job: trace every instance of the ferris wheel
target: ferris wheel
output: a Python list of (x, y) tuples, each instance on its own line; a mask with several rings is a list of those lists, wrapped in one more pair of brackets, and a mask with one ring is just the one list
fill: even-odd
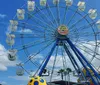
[[(100, 60), (100, 52), (99, 54), (100, 48), (100, 21), (98, 15), (97, 9), (92, 8), (90, 9), (87, 3), (83, 0), (78, 1), (74, 2), (73, 0), (28, 0), (21, 8), (17, 9), (17, 12), (15, 16), (12, 20), (10, 20), (8, 32), (6, 41), (9, 46), (8, 54), (8, 58), (10, 61), (14, 61), (18, 59), (22, 61), (16, 65), (17, 68), (16, 73), (18, 76), (29, 75), (29, 77), (41, 76), (45, 75), (46, 72), (47, 74), (46, 76), (50, 78), (51, 83), (54, 79), (57, 80), (57, 71), (60, 69), (72, 68), (73, 71), (75, 71), (78, 77), (85, 81), (84, 83), (88, 85), (87, 81), (91, 80), (94, 84), (95, 85), (99, 85), (98, 81), (100, 81), (100, 76), (98, 73), (99, 68), (99, 64), (95, 66), (95, 62)], [(86, 72), (85, 74), (83, 71), (84, 69)], [(32, 81), (29, 82), (32, 83)]]

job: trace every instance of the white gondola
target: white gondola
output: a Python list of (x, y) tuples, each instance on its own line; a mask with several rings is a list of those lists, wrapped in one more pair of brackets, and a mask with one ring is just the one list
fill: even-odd
[(83, 11), (85, 10), (86, 6), (85, 2), (81, 1), (79, 1), (77, 7), (78, 5), (78, 10), (82, 12)]
[(9, 29), (13, 32), (15, 32), (17, 29), (18, 21), (14, 20), (10, 20), (10, 24)]
[(11, 46), (14, 45), (15, 41), (14, 42), (15, 35), (13, 34), (7, 34), (7, 36), (6, 43)]
[(17, 9), (17, 17), (19, 20), (23, 20), (25, 16), (25, 10), (23, 9)]
[(35, 1), (28, 1), (28, 11), (34, 11), (35, 7)]
[(59, 0), (53, 0), (53, 4), (55, 4), (55, 5), (59, 3)]
[(95, 19), (97, 16), (97, 10), (95, 9), (90, 9), (88, 13), (90, 18), (93, 19)]
[(66, 1), (66, 5), (69, 6), (71, 6), (73, 4), (73, 0), (64, 0)]
[(14, 45), (15, 42), (14, 39), (7, 38), (6, 41), (7, 44), (11, 46)]
[(8, 53), (8, 59), (11, 61), (15, 61), (16, 60), (16, 56), (17, 50), (13, 49), (14, 50), (9, 50)]
[(14, 39), (15, 37), (15, 35), (14, 34), (10, 34), (8, 33), (6, 34), (8, 38)]
[(96, 23), (98, 29), (99, 28), (100, 30), (100, 21), (99, 19)]
[(18, 76), (23, 76), (24, 74), (24, 69), (21, 68), (17, 68), (16, 73)]
[(40, 5), (42, 6), (46, 6), (46, 4), (47, 0), (40, 0)]
[(24, 74), (24, 69), (20, 66), (24, 66), (23, 65), (21, 62), (20, 64), (16, 64), (17, 68), (16, 73), (17, 76), (23, 76)]

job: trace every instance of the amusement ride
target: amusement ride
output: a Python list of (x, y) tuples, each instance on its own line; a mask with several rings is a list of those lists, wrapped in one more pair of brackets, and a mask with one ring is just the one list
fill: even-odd
[(8, 53), (8, 58), (10, 61), (14, 61), (19, 59), (20, 61), (16, 66), (16, 74), (19, 76), (28, 75), (30, 80), (29, 81), (28, 85), (46, 85), (46, 81), (43, 77), (46, 76), (46, 79), (49, 78), (48, 80), (50, 80), (48, 82), (56, 81), (58, 71), (61, 69), (64, 69), (64, 74), (65, 76), (68, 72), (66, 70), (67, 68), (71, 68), (72, 72), (76, 73), (75, 74), (78, 78), (78, 82), (83, 84), (86, 85), (100, 85), (100, 72), (99, 65), (95, 66), (94, 62), (96, 62), (96, 58), (99, 62), (100, 58), (100, 20), (98, 14), (99, 16), (97, 9), (93, 8), (89, 8), (91, 7), (84, 0), (36, 0), (27, 0), (23, 6), (15, 11), (17, 12), (13, 19), (12, 18), (9, 22), (9, 26), (7, 34), (6, 32), (7, 37), (6, 41), (9, 46)]

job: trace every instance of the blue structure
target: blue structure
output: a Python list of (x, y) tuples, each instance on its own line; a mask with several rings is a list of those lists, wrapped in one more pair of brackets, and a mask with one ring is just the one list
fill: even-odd
[[(61, 46), (64, 46), (64, 48), (73, 65), (77, 73), (80, 74), (78, 72), (79, 70), (81, 74), (85, 80), (86, 82), (86, 77), (83, 73), (81, 69), (79, 67), (76, 60), (75, 60), (73, 56), (69, 50), (66, 45), (67, 43), (70, 47), (70, 49), (72, 49), (75, 54), (83, 66), (86, 70), (89, 76), (92, 80), (94, 84), (95, 85), (99, 85), (99, 82), (96, 81), (100, 80), (100, 75), (98, 73), (87, 60), (83, 54), (79, 51), (71, 41), (68, 37), (67, 39), (67, 36), (63, 36), (59, 34), (58, 35), (60, 36), (58, 37), (56, 42), (52, 48), (50, 53), (48, 57), (42, 67), (39, 73), (39, 76), (41, 76), (43, 71), (45, 68), (47, 64), (50, 59), (51, 56), (53, 52), (56, 47), (56, 46), (60, 45), (57, 43), (64, 44)], [(87, 68), (89, 68), (93, 71), (94, 76), (90, 73), (89, 69)], [(94, 79), (94, 77), (95, 75), (96, 79)], [(88, 83), (87, 83), (88, 85), (90, 84)]]

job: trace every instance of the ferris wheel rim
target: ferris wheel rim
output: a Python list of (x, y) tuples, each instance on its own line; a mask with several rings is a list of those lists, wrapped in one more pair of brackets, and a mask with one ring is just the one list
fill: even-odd
[[(82, 14), (78, 12), (77, 12), (80, 16)], [(89, 23), (87, 19), (85, 17), (85, 20)], [(42, 10), (46, 9), (47, 8), (43, 8)], [(68, 8), (71, 10), (73, 9)], [(92, 27), (91, 25), (92, 29), (94, 28)], [(55, 7), (57, 6), (52, 6)], [(50, 6), (50, 8), (51, 8), (51, 7)], [(65, 8), (65, 7), (64, 6), (64, 8)], [(75, 10), (74, 9), (74, 11), (75, 11)], [(36, 11), (36, 13), (37, 13), (37, 12)], [(95, 24), (94, 23), (94, 25), (95, 25)], [(95, 32), (94, 31), (94, 33), (95, 33)]]

